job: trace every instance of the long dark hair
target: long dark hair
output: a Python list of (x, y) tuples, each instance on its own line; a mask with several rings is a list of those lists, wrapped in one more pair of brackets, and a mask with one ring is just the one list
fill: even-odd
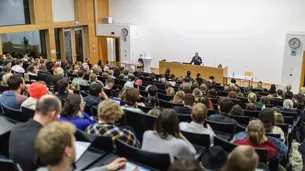
[(155, 129), (161, 138), (164, 139), (171, 135), (177, 138), (181, 138), (180, 134), (179, 123), (179, 119), (177, 114), (176, 111), (175, 111), (171, 109), (166, 109), (162, 111), (158, 118), (156, 122)]
[(68, 95), (68, 96), (65, 102), (62, 110), (61, 115), (68, 118), (75, 118), (79, 117), (77, 115), (80, 110), (80, 105), (82, 101), (81, 97), (78, 95), (74, 95), (75, 94), (71, 95)]

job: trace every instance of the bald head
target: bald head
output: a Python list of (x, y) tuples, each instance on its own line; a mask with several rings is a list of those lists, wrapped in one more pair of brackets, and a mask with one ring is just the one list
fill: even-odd
[(52, 95), (45, 95), (40, 98), (39, 99), (36, 104), (36, 108), (35, 112), (39, 114), (46, 115), (47, 115), (51, 112), (59, 113), (61, 110), (61, 102), (56, 96)]
[(257, 167), (259, 158), (253, 147), (240, 145), (240, 146), (237, 147), (229, 154), (227, 162), (225, 166), (224, 167), (223, 171), (235, 170), (242, 171), (254, 171)]

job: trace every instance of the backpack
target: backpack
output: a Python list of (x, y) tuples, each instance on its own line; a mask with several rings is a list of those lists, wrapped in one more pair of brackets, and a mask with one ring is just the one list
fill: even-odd
[(289, 156), (289, 160), (292, 166), (293, 171), (302, 171), (303, 167), (303, 162), (301, 153), (298, 151), (300, 144), (294, 140), (293, 141), (291, 144), (291, 150)]

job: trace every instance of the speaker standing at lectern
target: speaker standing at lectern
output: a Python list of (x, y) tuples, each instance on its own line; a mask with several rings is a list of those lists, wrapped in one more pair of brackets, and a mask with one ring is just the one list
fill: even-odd
[(196, 52), (194, 57), (193, 57), (191, 62), (189, 63), (192, 64), (194, 63), (194, 65), (201, 65), (202, 63), (202, 59), (198, 54), (198, 52)]

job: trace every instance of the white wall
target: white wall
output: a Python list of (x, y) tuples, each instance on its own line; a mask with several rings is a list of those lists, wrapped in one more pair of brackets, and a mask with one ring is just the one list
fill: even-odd
[(53, 19), (54, 22), (60, 22), (75, 21), (75, 13), (74, 0), (52, 0)]
[(229, 73), (243, 74), (246, 71), (252, 71), (257, 79), (270, 82), (277, 83), (281, 82), (284, 51), (286, 42), (286, 33), (289, 31), (300, 31), (305, 30), (305, 10), (302, 9), (305, 5), (305, 1), (301, 0), (193, 0), (110, 0), (110, 15), (113, 19), (115, 23), (130, 23), (140, 25), (146, 28), (147, 36), (140, 41), (147, 43), (147, 51), (151, 52), (153, 58), (152, 65), (158, 68), (158, 62), (160, 58), (165, 58), (169, 61), (190, 61), (193, 54), (197, 51), (203, 57), (205, 65), (209, 65), (213, 66), (219, 63), (229, 66)]

